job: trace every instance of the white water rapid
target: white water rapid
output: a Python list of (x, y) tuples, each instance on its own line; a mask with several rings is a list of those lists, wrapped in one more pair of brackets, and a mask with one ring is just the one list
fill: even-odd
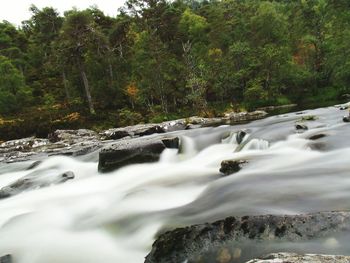
[[(189, 131), (182, 138), (183, 147), (180, 155), (173, 149), (164, 150), (158, 163), (133, 165), (105, 174), (98, 174), (96, 153), (82, 159), (63, 157), (53, 157), (46, 159), (30, 172), (60, 173), (74, 171), (75, 179), (65, 183), (23, 193), (0, 201), (0, 256), (11, 253), (15, 263), (115, 263), (120, 262), (141, 263), (149, 251), (158, 231), (174, 227), (222, 219), (229, 215), (278, 214), (340, 210), (350, 210), (350, 125), (342, 122), (343, 112), (334, 107), (326, 108), (271, 117), (244, 125), (200, 129)], [(0, 165), (0, 188), (5, 186), (29, 173), (23, 169), (29, 162)], [(238, 173), (223, 177), (219, 172), (221, 161), (227, 159), (248, 160), (248, 164)], [(245, 146), (236, 152), (237, 144), (234, 135), (220, 142), (220, 138), (229, 132), (233, 134), (243, 128), (248, 134), (241, 143)], [(315, 115), (318, 119), (305, 122), (309, 129), (303, 132), (296, 132), (294, 125), (304, 115)], [(320, 133), (326, 136), (315, 140), (308, 139)], [(341, 252), (350, 254), (350, 250)]]

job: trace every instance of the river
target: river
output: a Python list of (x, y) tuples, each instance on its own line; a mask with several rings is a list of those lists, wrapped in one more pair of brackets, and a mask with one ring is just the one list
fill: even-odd
[[(347, 113), (335, 107), (330, 107), (275, 116), (241, 125), (198, 129), (184, 133), (181, 139), (182, 149), (180, 154), (176, 149), (166, 149), (157, 163), (131, 165), (106, 174), (97, 173), (98, 152), (77, 159), (61, 156), (48, 158), (30, 172), (45, 173), (62, 173), (68, 171), (74, 172), (75, 179), (62, 184), (26, 192), (0, 201), (0, 255), (11, 254), (15, 263), (113, 263), (120, 262), (141, 263), (149, 251), (157, 233), (174, 227), (213, 221), (230, 215), (289, 214), (350, 209), (350, 125), (342, 121), (342, 116)], [(24, 169), (30, 163), (15, 163), (0, 165), (0, 188), (28, 174)], [(223, 177), (219, 172), (221, 161), (227, 159), (248, 160), (247, 164), (237, 173)], [(237, 145), (235, 133), (240, 130), (245, 130), (244, 147)], [(333, 246), (328, 252), (350, 254), (350, 248)], [(295, 126), (298, 122), (307, 126), (308, 130), (296, 130)], [(301, 121), (301, 117), (315, 115), (315, 120)], [(300, 250), (307, 250), (307, 245)]]

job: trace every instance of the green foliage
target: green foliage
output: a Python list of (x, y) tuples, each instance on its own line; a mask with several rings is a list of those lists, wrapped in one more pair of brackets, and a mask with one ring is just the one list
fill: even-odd
[(265, 106), (267, 101), (268, 101), (268, 93), (267, 91), (263, 89), (262, 82), (260, 79), (255, 79), (248, 82), (248, 86), (244, 93), (244, 101), (248, 106), (248, 108), (252, 108), (261, 106)]
[[(102, 121), (101, 127), (114, 122), (108, 117), (103, 117), (106, 112), (119, 112), (118, 125), (126, 125), (150, 120), (156, 122), (174, 118), (179, 114), (192, 115), (199, 114), (206, 115), (219, 114), (218, 109), (225, 108), (230, 105), (237, 110), (243, 106), (250, 109), (262, 106), (296, 103), (324, 103), (350, 93), (350, 14), (349, 3), (343, 0), (257, 1), (248, 0), (202, 1), (129, 0), (114, 19), (95, 7), (84, 10), (69, 9), (62, 18), (54, 8), (43, 8), (31, 7), (32, 17), (17, 28), (4, 20), (0, 25), (0, 113), (7, 114), (26, 109), (30, 104), (39, 108), (47, 108), (61, 104), (66, 111), (77, 112), (83, 116), (98, 113), (85, 119), (92, 122)], [(55, 125), (63, 125), (66, 119), (61, 118)]]
[(24, 106), (31, 101), (31, 90), (27, 87), (26, 87), (23, 75), (16, 69), (9, 59), (5, 58), (7, 57), (0, 56), (0, 113), (9, 113), (19, 109)]
[(118, 123), (120, 126), (124, 126), (135, 125), (143, 122), (143, 117), (140, 113), (132, 111), (126, 108), (124, 108), (120, 110), (118, 116)]

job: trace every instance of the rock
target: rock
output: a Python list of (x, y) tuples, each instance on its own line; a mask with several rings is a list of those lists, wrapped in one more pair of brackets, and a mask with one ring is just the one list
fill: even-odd
[(33, 172), (21, 178), (7, 186), (0, 189), (0, 199), (10, 197), (26, 191), (42, 188), (52, 185), (60, 184), (70, 180), (74, 179), (75, 176), (73, 172), (69, 171), (61, 174), (51, 174), (44, 170), (45, 171)]
[(247, 134), (246, 132), (241, 130), (242, 131), (238, 131), (236, 135), (236, 138), (237, 144), (241, 144), (241, 142), (242, 142), (244, 138)]
[(192, 126), (196, 128), (200, 126), (201, 127), (210, 127), (217, 126), (221, 125), (225, 123), (225, 120), (222, 118), (206, 118), (195, 116), (191, 117), (186, 119), (187, 125), (186, 129), (187, 128), (192, 125)]
[(153, 162), (158, 161), (160, 155), (162, 151), (166, 148), (177, 148), (180, 140), (176, 137), (171, 138), (161, 137), (156, 138), (140, 139), (133, 139), (129, 140), (119, 141), (109, 146), (102, 149), (99, 154), (99, 159), (98, 170), (101, 172), (107, 172), (121, 167), (130, 164)]
[(350, 116), (344, 116), (343, 118), (343, 122), (350, 122)]
[(259, 110), (258, 111), (248, 112), (238, 112), (240, 113), (233, 112), (225, 114), (226, 122), (227, 124), (231, 124), (249, 121), (260, 119), (266, 117), (267, 113), (267, 112)]
[(164, 144), (166, 148), (174, 149), (178, 149), (179, 148), (180, 140), (178, 137), (172, 137), (168, 138), (163, 138), (162, 141)]
[(115, 140), (130, 136), (131, 137), (135, 137), (154, 134), (155, 133), (163, 133), (166, 131), (165, 130), (161, 125), (157, 124), (138, 124), (140, 125), (129, 126), (121, 128), (115, 128), (104, 131), (100, 133), (100, 137), (101, 136), (103, 140)]
[(333, 262), (342, 263), (346, 263), (350, 262), (350, 256), (330, 255), (308, 254), (298, 255), (300, 254), (290, 253), (272, 253), (274, 254), (269, 254), (258, 259), (254, 259), (247, 262), (248, 263), (312, 263), (335, 263)]
[(313, 121), (318, 119), (317, 116), (311, 115), (306, 115), (304, 116), (299, 120), (303, 122), (304, 121)]
[(26, 170), (30, 170), (35, 168), (41, 164), (43, 162), (41, 161), (36, 161), (32, 163)]
[(49, 144), (49, 140), (47, 139), (42, 139), (33, 137), (30, 137), (26, 138), (4, 142), (0, 144), (0, 154), (3, 154), (15, 151), (28, 152), (32, 151), (37, 148), (40, 148)]
[(318, 134), (314, 135), (310, 137), (309, 136), (309, 140), (317, 140), (321, 138), (326, 137), (326, 135), (324, 134)]
[(0, 161), (7, 162), (7, 163), (19, 161), (25, 161), (33, 159), (37, 159), (53, 155), (68, 155), (77, 156), (89, 153), (101, 148), (103, 144), (100, 140), (99, 135), (93, 131), (82, 129), (78, 130), (58, 130), (51, 134), (48, 139), (43, 139), (31, 137), (18, 140), (14, 140), (5, 142), (0, 145)]
[(85, 129), (79, 129), (77, 130), (57, 130), (49, 135), (48, 137), (51, 143), (52, 142), (62, 142), (70, 144), (74, 144), (88, 140), (99, 140), (100, 136), (95, 132), (91, 130)]
[(174, 131), (185, 130), (187, 124), (185, 119), (177, 119), (179, 120), (167, 121), (160, 124), (162, 128), (163, 128), (165, 132), (170, 132)]
[[(231, 217), (211, 223), (202, 224), (189, 226), (184, 228), (180, 228), (161, 234), (153, 244), (151, 252), (147, 255), (145, 263), (167, 263), (184, 262), (184, 261), (205, 253), (210, 250), (217, 250), (233, 241), (239, 244), (250, 242), (262, 241), (267, 242), (283, 242), (281, 241), (292, 242), (305, 241), (329, 236), (344, 231), (350, 231), (350, 212), (321, 212), (309, 214), (280, 216), (276, 215), (247, 216), (241, 217)], [(241, 253), (250, 253), (241, 248)], [(247, 246), (249, 250), (252, 247)]]
[(302, 124), (298, 123), (300, 124), (295, 124), (296, 131), (297, 130), (306, 130), (309, 128), (304, 124)]
[(0, 258), (0, 263), (12, 263), (13, 262), (12, 259), (11, 255), (6, 255), (1, 257)]
[(225, 160), (221, 162), (221, 167), (219, 171), (223, 174), (225, 175), (229, 175), (237, 172), (241, 170), (246, 163), (247, 165), (247, 161), (245, 160)]

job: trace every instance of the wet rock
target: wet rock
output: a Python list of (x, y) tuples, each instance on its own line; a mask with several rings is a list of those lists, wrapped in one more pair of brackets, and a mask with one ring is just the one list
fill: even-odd
[(308, 130), (308, 127), (304, 124), (295, 124), (296, 131), (297, 130)]
[(238, 145), (239, 144), (243, 141), (244, 138), (247, 134), (245, 131), (238, 131), (236, 135), (236, 139)]
[(41, 161), (36, 161), (32, 163), (26, 170), (30, 170), (35, 168), (41, 164), (43, 162)]
[(254, 259), (247, 262), (248, 263), (306, 263), (310, 262), (315, 263), (335, 263), (333, 262), (342, 263), (346, 263), (350, 262), (350, 257), (348, 256), (334, 255), (327, 255), (309, 254), (305, 254), (301, 255), (293, 253), (272, 253), (274, 254), (269, 254), (258, 259)]
[[(231, 217), (211, 223), (202, 224), (185, 227), (166, 232), (158, 237), (154, 243), (151, 251), (146, 258), (146, 263), (167, 263), (184, 262), (184, 261), (202, 254), (210, 250), (216, 250), (231, 242), (235, 242), (239, 244), (252, 241), (267, 242), (279, 242), (283, 241), (292, 242), (304, 241), (328, 236), (345, 231), (350, 231), (350, 212), (322, 212), (309, 214), (280, 216), (274, 215), (249, 216), (239, 217)], [(241, 253), (247, 253), (242, 248)]]
[(223, 174), (225, 175), (229, 175), (237, 172), (241, 170), (247, 163), (247, 161), (245, 160), (225, 160), (221, 162), (221, 167), (219, 171)]
[(307, 115), (303, 116), (300, 120), (301, 121), (314, 121), (318, 119), (317, 116), (313, 115)]
[(21, 178), (7, 186), (0, 189), (0, 199), (10, 197), (26, 191), (47, 187), (53, 185), (60, 184), (70, 180), (74, 179), (75, 176), (73, 172), (69, 171), (65, 172), (61, 174), (56, 174), (52, 171), (51, 173), (47, 171), (39, 171), (33, 172)]
[(11, 255), (6, 255), (1, 257), (0, 258), (0, 263), (12, 263), (13, 262), (12, 259)]
[(174, 149), (178, 149), (179, 147), (180, 141), (178, 137), (171, 137), (169, 138), (163, 138), (162, 141), (166, 148)]
[(344, 116), (343, 118), (343, 122), (350, 122), (350, 117), (348, 116)]
[(101, 172), (107, 172), (121, 167), (126, 165), (140, 163), (153, 162), (158, 161), (160, 155), (162, 151), (166, 148), (176, 148), (180, 140), (176, 137), (171, 138), (161, 137), (156, 138), (138, 139), (119, 141), (109, 146), (102, 149), (99, 154), (99, 159), (98, 170)]
[(309, 136), (309, 140), (318, 140), (318, 139), (326, 137), (326, 135), (324, 134), (318, 134), (314, 135), (310, 137)]

